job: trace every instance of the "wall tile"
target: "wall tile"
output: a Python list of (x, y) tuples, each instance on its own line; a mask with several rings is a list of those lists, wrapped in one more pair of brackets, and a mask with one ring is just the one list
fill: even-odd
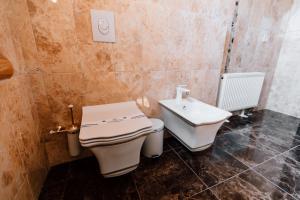
[(247, 1), (239, 1), (239, 7), (236, 28), (231, 56), (231, 61), (227, 72), (265, 72), (266, 74), (264, 85), (259, 104), (259, 109), (264, 109), (272, 81), (274, 70), (275, 69), (283, 38), (286, 28), (286, 22), (290, 14), (290, 9), (292, 5), (292, 1), (288, 0), (284, 1), (272, 1), (268, 0), (263, 2), (257, 0)]
[(272, 110), (294, 116), (299, 118), (300, 116), (299, 105), (300, 99), (299, 95), (300, 91), (299, 79), (300, 71), (299, 65), (300, 47), (300, 27), (299, 23), (294, 23), (300, 21), (300, 3), (296, 2), (293, 7), (292, 14), (290, 20), (288, 24), (287, 32), (285, 36), (279, 56), (277, 66), (274, 73), (274, 77), (269, 94), (266, 107)]
[[(39, 116), (42, 139), (51, 143), (51, 147), (57, 145), (66, 152), (66, 148), (63, 144), (61, 137), (48, 136), (47, 132), (58, 124), (66, 125), (70, 123), (67, 105), (71, 103), (75, 105), (76, 121), (81, 122), (81, 106), (118, 102), (132, 100), (142, 102), (141, 108), (150, 116), (160, 116), (160, 110), (158, 100), (175, 97), (175, 85), (185, 83), (191, 88), (192, 96), (211, 104), (216, 103), (219, 80), (224, 61), (224, 53), (228, 44), (228, 34), (234, 13), (235, 1), (231, 0), (225, 3), (217, 0), (210, 1), (182, 0), (150, 1), (139, 1), (127, 0), (116, 3), (108, 0), (95, 1), (91, 0), (58, 1), (54, 3), (50, 1), (27, 0), (27, 4), (37, 50), (38, 60), (31, 59), (36, 50), (29, 51), (29, 56), (24, 55), (26, 68), (31, 74), (29, 78), (33, 93), (33, 100), (38, 108), (34, 115)], [(240, 71), (258, 70), (272, 73), (272, 68), (281, 44), (280, 35), (273, 35), (279, 27), (281, 17), (287, 12), (288, 3), (273, 3), (269, 0), (263, 3), (251, 0), (240, 1), (240, 13), (237, 24), (237, 32), (233, 46), (232, 62), (228, 70), (233, 72)], [(112, 10), (115, 14), (117, 38), (117, 43), (99, 43), (92, 40), (90, 17), (90, 9)], [(260, 34), (256, 31), (261, 29), (262, 24), (266, 25), (271, 34), (270, 41), (266, 43), (260, 42)], [(24, 50), (35, 43), (26, 43), (21, 40), (20, 45)], [(264, 90), (267, 94), (272, 77), (270, 73)], [(55, 157), (55, 153), (46, 144), (48, 156)], [(30, 25), (25, 21), (24, 26), (29, 27), (26, 35), (31, 39)], [(68, 158), (63, 156), (53, 163), (59, 163)], [(22, 4), (14, 10), (24, 8)]]
[[(13, 1), (6, 1), (2, 0), (0, 13), (1, 17), (0, 26), (0, 52), (10, 60), (13, 65), (15, 71), (14, 76), (10, 79), (0, 81), (0, 153), (0, 199), (36, 199), (38, 195), (47, 171), (47, 163), (44, 145), (41, 141), (39, 119), (27, 74), (29, 72), (35, 72), (39, 65), (37, 64), (34, 39), (31, 28), (31, 24), (27, 8), (26, 1), (21, 0)], [(42, 171), (38, 176), (33, 174), (38, 171)], [(7, 9), (2, 9), (4, 4)]]
[(80, 68), (79, 51), (78, 51), (76, 34), (74, 32), (75, 25), (74, 21), (73, 12), (72, 1), (58, 1), (55, 3), (51, 1), (42, 1), (28, 0), (28, 5), (32, 23), (33, 30), (40, 59), (40, 60), (44, 67), (43, 71), (50, 72), (79, 72)]
[(191, 83), (191, 96), (192, 96), (199, 99), (204, 102), (212, 105), (216, 105), (220, 75), (220, 70), (210, 69), (208, 68), (204, 69), (206, 68), (199, 70), (193, 70), (192, 72), (192, 76), (190, 81)]

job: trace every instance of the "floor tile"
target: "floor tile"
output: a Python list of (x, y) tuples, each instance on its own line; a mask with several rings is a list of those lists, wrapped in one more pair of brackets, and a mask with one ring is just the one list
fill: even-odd
[(205, 151), (193, 153), (189, 151), (175, 138), (171, 137), (164, 140), (164, 152), (161, 157), (154, 159), (142, 157), (138, 169), (126, 175), (114, 178), (103, 178), (100, 173), (98, 163), (95, 157), (87, 158), (53, 167), (50, 169), (39, 198), (40, 200), (65, 199), (80, 200), (141, 199), (145, 200), (152, 199), (198, 199), (213, 200), (230, 199), (234, 200), (251, 199), (300, 199), (300, 137), (299, 119), (279, 113), (267, 110), (254, 112), (246, 120), (235, 115), (230, 119), (230, 123), (225, 123), (218, 132), (214, 145)]
[(290, 158), (291, 158), (299, 162), (300, 162), (300, 146), (299, 146), (295, 148), (291, 150), (290, 150), (284, 154), (287, 156)]
[(212, 191), (208, 189), (204, 191), (188, 199), (191, 200), (220, 200), (211, 192)]
[(296, 146), (300, 145), (300, 140), (297, 140), (287, 136), (289, 135), (285, 135), (285, 132), (278, 133), (274, 133), (277, 131), (271, 129), (266, 126), (252, 126), (254, 127), (236, 130), (235, 132), (246, 136), (257, 142), (258, 142), (276, 151), (281, 153), (286, 151)]
[(58, 184), (45, 187), (45, 186), (43, 187), (41, 192), (39, 196), (39, 200), (62, 200), (63, 198), (64, 191), (65, 187), (65, 182), (63, 181), (60, 182), (58, 182), (56, 183)]
[(279, 153), (275, 151), (270, 149), (263, 145), (243, 135), (234, 132), (230, 133), (224, 134), (216, 138), (214, 145), (220, 148), (228, 153), (233, 156), (244, 164), (250, 167), (252, 167), (265, 161), (269, 159), (278, 154)]
[(285, 191), (297, 198), (300, 199), (300, 163), (284, 155), (282, 155), (270, 160), (269, 161), (258, 166), (253, 169), (268, 179), (272, 182), (277, 185)]
[(297, 133), (298, 128), (296, 129), (289, 129), (277, 124), (271, 123), (267, 123), (269, 124), (253, 125), (252, 127), (253, 129), (257, 129), (258, 131), (262, 130), (262, 133), (273, 136), (280, 139), (284, 139), (284, 138), (288, 137), (291, 139), (296, 139), (300, 140), (300, 133)]
[(249, 115), (247, 119), (252, 123), (254, 124), (258, 124), (270, 122), (274, 121), (277, 117), (280, 117), (279, 113), (269, 110), (261, 110), (253, 112)]
[(138, 193), (133, 182), (130, 174), (114, 178), (109, 178), (105, 179), (98, 175), (93, 178), (88, 178), (84, 179), (80, 178), (72, 178), (68, 180), (64, 194), (64, 200), (121, 200), (125, 199), (130, 200), (138, 200), (139, 198)]
[(69, 169), (69, 163), (65, 163), (67, 164), (56, 165), (58, 166), (51, 167), (51, 169), (48, 173), (46, 180), (44, 183), (44, 187), (48, 187), (54, 185), (56, 185), (64, 181), (70, 177)]
[(136, 183), (139, 192), (142, 199), (148, 200), (149, 199), (176, 199), (181, 198), (188, 197), (201, 191), (205, 189), (205, 185), (199, 179), (180, 159), (173, 151), (165, 152), (161, 157), (154, 159), (143, 159), (139, 167), (133, 174), (134, 180)]
[(269, 110), (264, 110), (260, 111), (254, 112), (254, 114), (247, 119), (252, 123), (257, 125), (268, 124), (274, 124), (277, 126), (287, 130), (291, 130), (296, 131), (299, 125), (300, 121), (300, 119), (292, 116), (290, 116), (280, 113)]
[(217, 135), (217, 136), (222, 135), (224, 134), (233, 131), (231, 129), (223, 125), (224, 126), (220, 126), (222, 127), (218, 130)]
[(168, 146), (174, 149), (183, 147), (183, 146), (177, 139), (172, 136), (171, 136), (165, 140), (165, 146)]
[(266, 179), (254, 172), (250, 170), (246, 172), (212, 188), (211, 189), (218, 198), (224, 200), (232, 200), (255, 199), (266, 199), (279, 200), (285, 199), (290, 200), (295, 199), (285, 192), (279, 189), (275, 186), (266, 180)]
[(100, 169), (96, 157), (92, 156), (93, 157), (90, 157), (82, 159), (76, 161), (70, 162), (69, 167), (70, 178), (81, 178), (86, 179), (100, 174)]
[(235, 115), (233, 116), (228, 119), (229, 121), (230, 122), (226, 122), (225, 121), (224, 126), (231, 129), (238, 129), (247, 127), (251, 126), (251, 123), (247, 118), (243, 118), (239, 116)]
[(212, 147), (207, 150), (199, 152), (191, 152), (187, 149), (183, 148), (176, 150), (180, 156), (198, 175), (208, 186), (212, 186), (222, 181), (246, 170), (248, 167), (243, 164), (239, 161), (234, 158), (227, 153), (216, 147)]

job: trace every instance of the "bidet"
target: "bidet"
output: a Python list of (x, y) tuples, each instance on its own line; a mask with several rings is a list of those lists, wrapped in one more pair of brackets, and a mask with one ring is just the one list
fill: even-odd
[(163, 100), (159, 102), (161, 106), (162, 110), (162, 115), (166, 128), (171, 131), (171, 134), (191, 151), (201, 151), (210, 147), (213, 143), (215, 139), (217, 132), (226, 119), (232, 115), (231, 113), (213, 106), (204, 103), (196, 99), (190, 97), (181, 100), (181, 103), (178, 104), (177, 99)]

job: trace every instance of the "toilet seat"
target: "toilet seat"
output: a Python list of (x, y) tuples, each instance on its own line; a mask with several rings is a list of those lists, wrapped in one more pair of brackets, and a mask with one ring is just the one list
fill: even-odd
[(117, 144), (132, 140), (139, 137), (143, 136), (152, 132), (152, 124), (150, 120), (139, 110), (134, 101), (130, 101), (132, 102), (127, 102), (95, 106), (91, 106), (83, 107), (82, 123), (79, 138), (81, 145), (85, 147), (99, 146), (103, 146)]
[(102, 139), (104, 138), (98, 138), (87, 140), (80, 140), (81, 145), (84, 147), (101, 146), (114, 145), (127, 142), (146, 135), (153, 131), (152, 128), (148, 128), (137, 132), (117, 137)]

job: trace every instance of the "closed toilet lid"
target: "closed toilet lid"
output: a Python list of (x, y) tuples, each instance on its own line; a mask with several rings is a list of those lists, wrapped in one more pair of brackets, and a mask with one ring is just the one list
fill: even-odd
[(134, 101), (129, 101), (131, 102), (126, 102), (93, 106), (89, 106), (83, 107), (82, 122), (79, 136), (79, 140), (87, 142), (87, 141), (96, 139), (101, 140), (101, 139), (106, 140), (115, 139), (133, 134), (144, 129), (151, 130), (152, 124), (150, 120), (141, 112)]
[(81, 145), (85, 147), (97, 146), (101, 146), (103, 145), (105, 146), (115, 144), (123, 143), (128, 141), (133, 140), (140, 137), (146, 136), (153, 131), (151, 130), (153, 129), (144, 129), (142, 130), (137, 132), (133, 134), (124, 136), (121, 136), (117, 138), (101, 139), (92, 139), (84, 141), (85, 140), (80, 140)]

